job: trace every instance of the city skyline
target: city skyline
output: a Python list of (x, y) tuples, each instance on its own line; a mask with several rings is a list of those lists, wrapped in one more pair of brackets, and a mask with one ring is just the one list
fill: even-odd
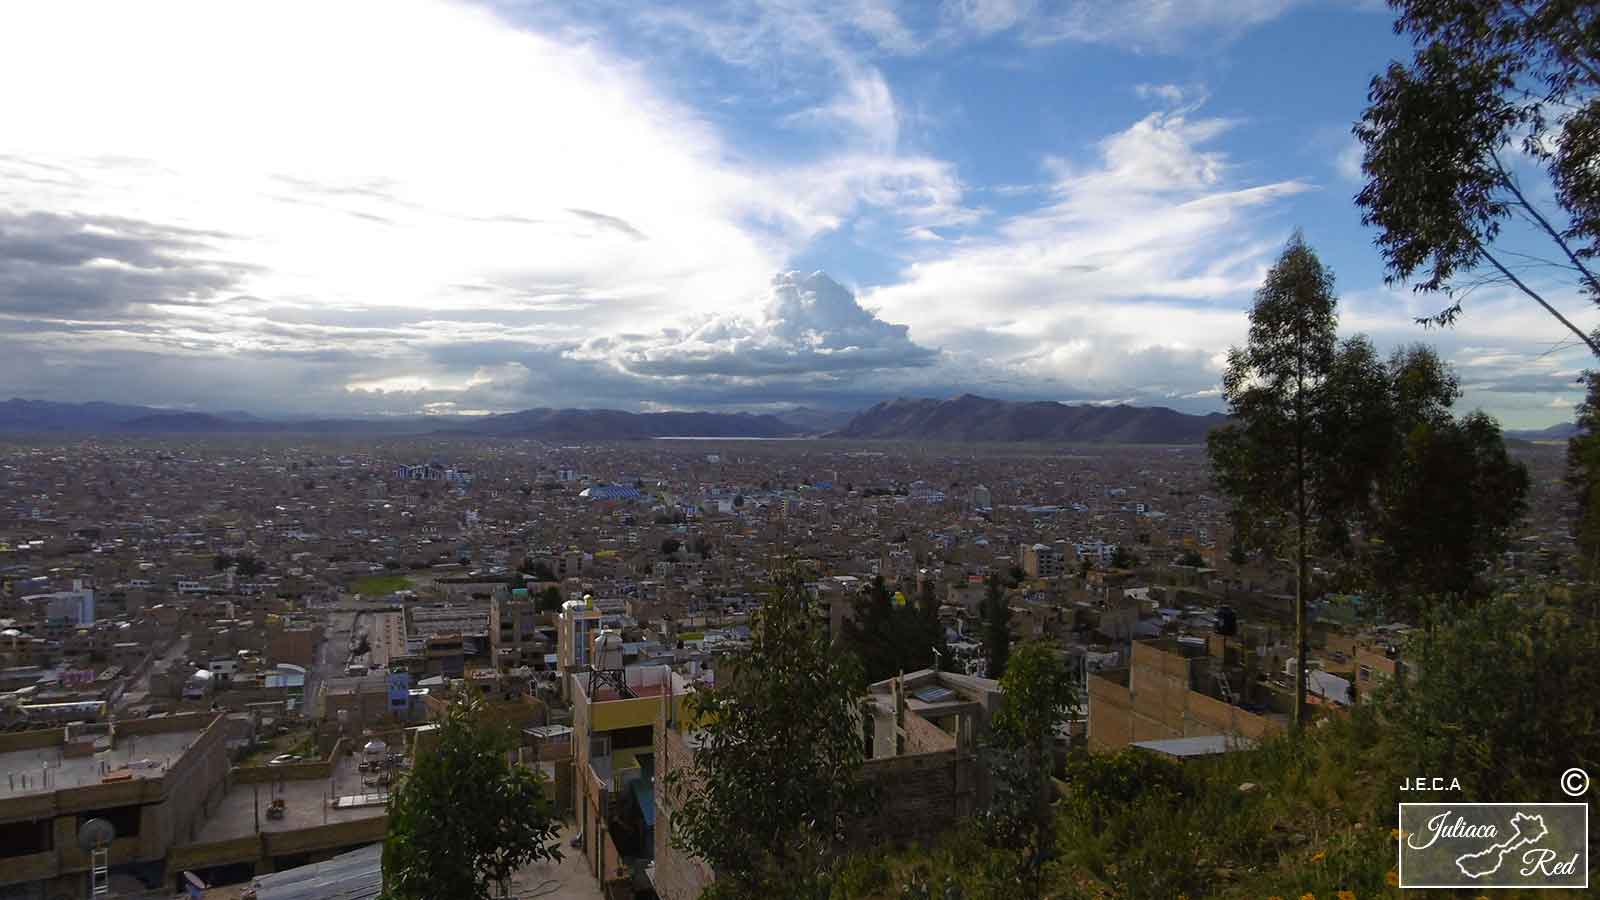
[[(1513, 429), (1570, 420), (1587, 354), (1530, 301), (1494, 288), (1476, 290), (1454, 329), (1426, 330), (1412, 322), (1447, 302), (1383, 284), (1381, 261), (1350, 197), (1360, 188), (1359, 147), (1349, 133), (1374, 72), (1408, 52), (1383, 4), (1361, 2), (901, 4), (861, 0), (849, 3), (732, 2), (642, 9), (621, 3), (281, 5), (267, 9), (94, 7), (95, 29), (75, 3), (0, 10), (0, 74), (22, 85), (0, 144), (0, 376), (13, 396), (286, 414), (457, 413), (549, 407), (771, 411), (794, 405), (856, 410), (890, 397), (986, 396), (1218, 410), (1222, 354), (1243, 339), (1252, 291), (1295, 226), (1337, 274), (1344, 333), (1368, 332), (1384, 351), (1417, 340), (1436, 344), (1461, 375), (1464, 408), (1482, 407)], [(1585, 329), (1600, 319), (1571, 289), (1548, 294)]]

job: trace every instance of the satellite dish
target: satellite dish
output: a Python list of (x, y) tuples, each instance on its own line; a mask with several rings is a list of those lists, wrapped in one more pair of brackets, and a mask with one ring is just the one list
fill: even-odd
[(83, 823), (78, 832), (78, 843), (81, 849), (87, 852), (102, 846), (108, 846), (115, 839), (115, 829), (111, 822), (103, 818), (93, 818)]

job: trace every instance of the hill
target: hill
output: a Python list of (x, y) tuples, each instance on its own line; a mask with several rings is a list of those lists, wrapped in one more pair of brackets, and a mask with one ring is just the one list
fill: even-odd
[(769, 415), (680, 412), (639, 414), (613, 410), (537, 409), (491, 416), (418, 416), (379, 418), (312, 418), (296, 420), (268, 420), (245, 413), (210, 413), (102, 403), (64, 403), (15, 399), (0, 403), (0, 433), (161, 434), (278, 434), (365, 435), (452, 434), (466, 436), (523, 436), (568, 439), (613, 440), (676, 436), (737, 437), (788, 437), (816, 431)]
[(857, 439), (1026, 442), (1189, 444), (1203, 442), (1207, 432), (1228, 422), (1223, 414), (1191, 415), (1163, 407), (1071, 405), (1048, 401), (1027, 402), (1003, 401), (969, 394), (945, 400), (901, 398), (871, 406), (828, 437)]
[(1506, 437), (1517, 438), (1532, 441), (1564, 441), (1573, 436), (1577, 431), (1576, 423), (1564, 422), (1543, 429), (1531, 430), (1509, 430), (1505, 432)]

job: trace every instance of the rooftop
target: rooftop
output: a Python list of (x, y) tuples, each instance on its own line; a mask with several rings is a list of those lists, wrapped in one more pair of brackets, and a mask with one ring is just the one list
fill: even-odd
[[(335, 808), (328, 799), (366, 793), (378, 789), (365, 784), (366, 775), (358, 770), (360, 757), (340, 755), (332, 778), (327, 779), (293, 780), (271, 783), (232, 785), (220, 801), (215, 811), (200, 829), (195, 843), (208, 843), (246, 837), (258, 831), (269, 832), (293, 830), (383, 816), (386, 810), (382, 804), (342, 808)], [(284, 799), (285, 816), (280, 819), (270, 819), (266, 813), (274, 799)], [(257, 806), (259, 802), (259, 830), (257, 826)]]
[(0, 753), (0, 797), (12, 797), (101, 784), (110, 773), (124, 774), (135, 779), (159, 779), (203, 733), (198, 729), (162, 734), (126, 736), (116, 741), (115, 746), (89, 755), (65, 757), (62, 745)]

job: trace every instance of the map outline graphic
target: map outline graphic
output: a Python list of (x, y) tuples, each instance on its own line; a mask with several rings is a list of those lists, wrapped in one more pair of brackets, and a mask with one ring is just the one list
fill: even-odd
[[(1550, 834), (1542, 815), (1528, 815), (1519, 811), (1512, 816), (1509, 824), (1513, 830), (1512, 836), (1481, 851), (1461, 855), (1455, 859), (1456, 867), (1467, 877), (1475, 880), (1497, 873), (1508, 855), (1525, 847), (1534, 845)], [(1475, 872), (1468, 869), (1467, 861), (1489, 856), (1495, 854), (1493, 867)], [(1529, 838), (1530, 831), (1523, 826), (1530, 822), (1537, 824), (1538, 833)]]

